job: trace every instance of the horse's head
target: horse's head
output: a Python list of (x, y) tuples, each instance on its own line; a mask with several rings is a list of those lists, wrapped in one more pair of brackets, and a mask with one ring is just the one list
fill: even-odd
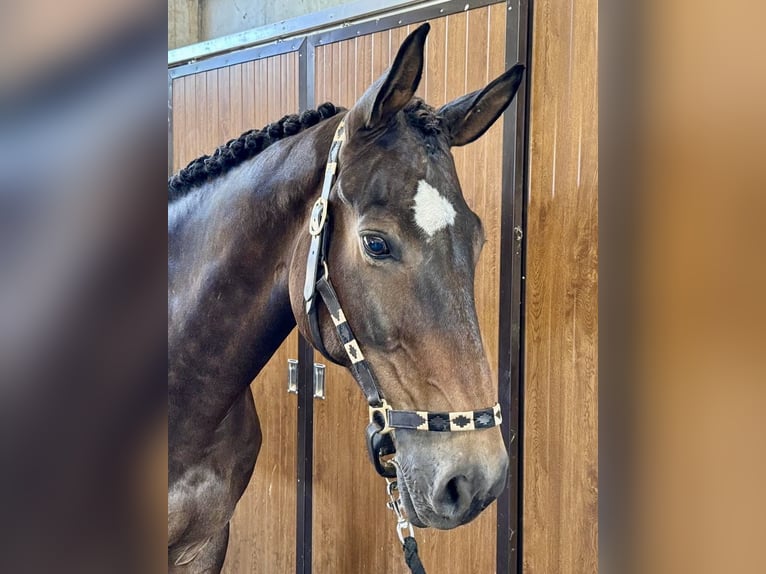
[[(427, 24), (416, 30), (404, 41), (391, 68), (367, 91), (345, 116), (346, 140), (339, 152), (337, 177), (330, 196), (331, 232), (326, 262), (345, 315), (388, 403), (395, 409), (430, 411), (468, 411), (494, 405), (496, 401), (496, 387), (483, 346), (474, 300), (474, 272), (485, 239), (480, 219), (464, 201), (450, 148), (470, 143), (484, 133), (510, 103), (521, 81), (524, 66), (516, 66), (481, 90), (459, 98), (436, 111), (413, 97), (422, 73)], [(498, 427), (472, 432), (423, 432), (416, 430), (395, 430), (399, 486), (410, 520), (416, 525), (451, 528), (470, 521), (499, 495), (506, 481), (508, 459)], [(291, 278), (291, 298), (300, 330), (309, 340), (313, 339), (305, 315), (302, 284), (308, 246), (308, 233), (297, 247)], [(318, 313), (323, 344), (333, 361), (350, 364), (325, 307)]]

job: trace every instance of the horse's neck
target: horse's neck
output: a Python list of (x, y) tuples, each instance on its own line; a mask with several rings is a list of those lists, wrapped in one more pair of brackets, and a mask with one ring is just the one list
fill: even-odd
[(266, 363), (295, 325), (289, 299), (288, 274), (296, 237), (306, 229), (310, 206), (318, 191), (334, 127), (323, 125), (314, 130), (287, 138), (210, 184), (209, 188), (181, 200), (169, 217), (169, 392), (184, 401), (195, 397), (204, 402), (205, 416), (219, 417)]

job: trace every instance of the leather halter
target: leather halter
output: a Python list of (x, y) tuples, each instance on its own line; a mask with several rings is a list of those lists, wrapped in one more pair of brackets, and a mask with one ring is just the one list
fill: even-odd
[(396, 453), (390, 431), (398, 429), (439, 432), (450, 432), (479, 430), (500, 426), (502, 419), (499, 403), (492, 407), (473, 411), (447, 412), (413, 411), (393, 410), (384, 399), (373, 372), (352, 332), (330, 279), (326, 260), (329, 244), (329, 198), (337, 169), (338, 154), (345, 139), (345, 117), (337, 127), (329, 152), (321, 195), (314, 204), (309, 222), (311, 241), (307, 260), (304, 298), (309, 325), (314, 344), (323, 355), (334, 362), (324, 345), (319, 324), (317, 298), (318, 293), (329, 311), (337, 334), (351, 363), (350, 371), (364, 393), (369, 406), (370, 422), (367, 429), (367, 441), (369, 453), (377, 472), (385, 477), (392, 478), (397, 475), (393, 462), (380, 460), (386, 456)]

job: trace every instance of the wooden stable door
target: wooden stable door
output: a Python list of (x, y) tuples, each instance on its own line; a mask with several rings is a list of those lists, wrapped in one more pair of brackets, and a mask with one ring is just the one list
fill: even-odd
[[(314, 403), (313, 544), (313, 574), (407, 573), (392, 514), (386, 507), (385, 481), (377, 475), (369, 461), (363, 436), (368, 417), (367, 405), (360, 389), (346, 370), (329, 364), (326, 370), (327, 400)], [(505, 70), (506, 4), (501, 3), (431, 20), (424, 74), (417, 94), (436, 107), (471, 91), (481, 88)], [(477, 309), (484, 342), (493, 372), (493, 380), (497, 380), (499, 315), (501, 183), (503, 142), (501, 119), (478, 141), (453, 151), (460, 180), (468, 205), (481, 217), (488, 241), (481, 256), (476, 278)], [(390, 65), (402, 41), (418, 23), (316, 47), (315, 74), (315, 100), (350, 107), (376, 78)], [(451, 531), (415, 530), (421, 556), (427, 572), (496, 572), (496, 507), (495, 503), (470, 525)], [(315, 360), (327, 364), (317, 352)]]
[[(298, 341), (297, 331), (293, 331), (251, 385), (263, 435), (263, 442), (252, 479), (237, 507), (231, 522), (230, 540), (224, 570), (226, 574), (265, 573), (286, 574), (295, 572), (296, 446), (296, 397), (286, 392), (287, 359), (297, 357)], [(174, 172), (201, 155), (211, 153), (216, 147), (250, 129), (258, 128), (298, 110), (298, 54), (294, 52), (175, 78), (172, 85), (173, 165)]]

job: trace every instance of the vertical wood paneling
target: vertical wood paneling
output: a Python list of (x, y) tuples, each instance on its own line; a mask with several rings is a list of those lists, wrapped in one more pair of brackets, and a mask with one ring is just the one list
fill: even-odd
[(229, 124), (227, 128), (227, 133), (233, 133), (242, 128), (245, 124), (243, 113), (242, 82), (242, 71), (243, 65), (228, 67), (230, 90), (230, 98), (228, 106), (228, 118)]
[[(185, 88), (186, 84), (183, 78), (172, 80), (172, 111), (173, 135), (180, 132), (187, 133), (186, 118), (185, 112), (183, 112), (185, 104)], [(179, 157), (186, 157), (185, 140), (173, 137), (173, 144), (172, 149), (173, 155), (172, 159), (173, 161), (172, 170), (175, 172), (178, 168)]]
[[(313, 570), (316, 574), (375, 572), (408, 573), (395, 532), (393, 515), (385, 508), (385, 482), (374, 471), (368, 460), (364, 442), (367, 408), (362, 393), (346, 370), (328, 364), (326, 375), (327, 400), (315, 402)], [(505, 12), (502, 6), (478, 9), (432, 21), (421, 92), (432, 106), (444, 105), (447, 95), (453, 98), (465, 94), (467, 70), (472, 89), (480, 88), (504, 71)], [(498, 353), (500, 202), (502, 159), (502, 127), (499, 121), (483, 138), (468, 146), (454, 150), (462, 156), (458, 172), (467, 202), (482, 218), (488, 240), (477, 270), (476, 298), (482, 332), (495, 376)], [(415, 26), (375, 33), (369, 36), (317, 47), (316, 96), (318, 102), (328, 101), (350, 107), (365, 88), (389, 66), (401, 42)], [(429, 572), (495, 572), (495, 510), (494, 505), (468, 526), (451, 531), (417, 530), (416, 534), (425, 566)], [(351, 428), (342, 422), (357, 421)], [(316, 361), (326, 362), (317, 354)]]
[(194, 156), (199, 156), (209, 151), (208, 139), (217, 142), (218, 140), (207, 135), (206, 131), (208, 127), (208, 123), (207, 119), (208, 109), (207, 79), (205, 73), (201, 73), (194, 76), (194, 92), (191, 94), (196, 108), (193, 113), (196, 117), (188, 118), (188, 121), (195, 121), (195, 134), (194, 147), (192, 151)]
[(442, 48), (446, 46), (446, 18), (440, 18), (431, 22), (431, 29), (426, 47), (426, 61), (423, 74), (423, 80), (424, 90), (423, 95), (425, 100), (435, 107), (441, 106), (446, 103), (445, 54)]
[(378, 78), (389, 65), (391, 61), (389, 57), (389, 35), (387, 31), (372, 34), (372, 55), (371, 57), (373, 65), (373, 81)]
[(226, 95), (219, 93), (218, 76), (218, 70), (212, 70), (205, 73), (205, 78), (207, 94), (207, 105), (205, 111), (205, 117), (204, 132), (206, 141), (212, 140), (219, 143), (213, 145), (218, 145), (223, 142), (219, 120), (219, 101)]
[(597, 571), (597, 300), (598, 222), (597, 199), (598, 178), (597, 87), (597, 0), (565, 1), (542, 0), (535, 2), (531, 100), (530, 182), (527, 229), (524, 502), (524, 571), (529, 574), (589, 573)]
[(338, 63), (340, 67), (341, 89), (339, 97), (342, 101), (351, 102), (355, 101), (354, 93), (355, 77), (355, 70), (353, 66), (354, 59), (354, 54), (352, 50), (354, 46), (355, 38), (344, 42), (338, 43), (340, 56)]
[(325, 83), (326, 76), (325, 63), (326, 49), (315, 50), (314, 60), (315, 62), (315, 90), (316, 106), (320, 105), (324, 101), (320, 99), (322, 94), (326, 94), (327, 90)]
[[(225, 138), (227, 134), (232, 133), (233, 129), (231, 119), (232, 91), (230, 73), (229, 68), (223, 68), (217, 71), (218, 89), (218, 124), (221, 135)], [(227, 141), (232, 138), (227, 138), (221, 141)]]
[[(500, 246), (501, 206), (503, 161), (501, 156), (496, 150), (503, 149), (503, 122), (501, 118), (476, 142), (484, 145), (481, 163), (475, 163), (475, 171), (482, 174), (483, 220), (487, 236), (493, 238), (485, 244), (479, 264), (481, 273), (494, 279), (477, 285), (477, 298), (487, 302), (488, 312), (498, 318), (500, 313)], [(484, 84), (488, 83), (505, 70), (505, 52), (497, 47), (505, 44), (506, 6), (501, 3), (490, 6), (487, 11), (487, 65)], [(496, 325), (482, 325), (482, 331), (494, 378), (499, 375), (496, 369), (499, 361), (499, 330)], [(516, 481), (520, 477), (512, 470), (509, 480)], [(482, 89), (482, 85), (471, 89)]]
[(254, 80), (256, 65), (259, 62), (248, 62), (238, 66), (233, 66), (233, 68), (238, 68), (241, 72), (241, 79), (240, 94), (242, 105), (242, 121), (244, 125), (248, 125), (252, 127), (259, 127), (261, 124), (256, 123), (255, 112), (254, 89)]
[[(446, 34), (444, 52), (446, 59), (445, 75), (446, 97), (446, 103), (468, 92), (466, 86), (467, 54), (466, 44), (467, 38), (467, 14), (464, 12), (446, 17)], [(464, 173), (466, 148), (454, 148), (453, 153), (458, 173)]]
[[(294, 331), (251, 385), (263, 432), (263, 442), (251, 483), (238, 505), (231, 523), (230, 543), (224, 568), (224, 573), (268, 572), (278, 574), (292, 574), (295, 570), (294, 540), (295, 528), (295, 478), (296, 472), (295, 397), (286, 393), (287, 358), (297, 358), (297, 335)], [(218, 146), (250, 129), (260, 127), (298, 109), (297, 77), (298, 73), (297, 54), (291, 53), (255, 62), (250, 62), (181, 78), (174, 80), (174, 166), (178, 169), (202, 154), (209, 154)]]
[(361, 40), (362, 44), (358, 61), (360, 66), (360, 70), (358, 74), (358, 85), (360, 86), (359, 95), (361, 96), (367, 88), (375, 80), (373, 66), (374, 66), (373, 41), (373, 34), (362, 36)]

